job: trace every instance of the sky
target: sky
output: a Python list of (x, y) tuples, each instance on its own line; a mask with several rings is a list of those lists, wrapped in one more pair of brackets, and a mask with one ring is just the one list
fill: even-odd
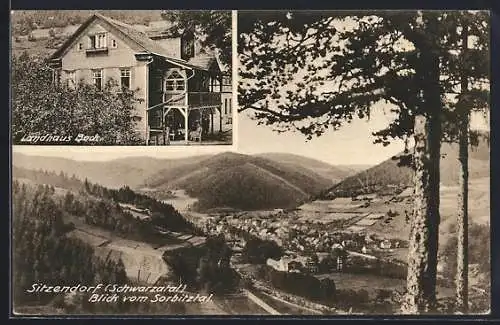
[[(403, 141), (395, 141), (386, 147), (379, 144), (373, 144), (374, 138), (371, 133), (384, 127), (389, 123), (391, 117), (383, 113), (383, 107), (378, 107), (371, 116), (370, 121), (358, 119), (336, 131), (330, 131), (318, 138), (307, 141), (304, 135), (297, 132), (277, 133), (267, 126), (260, 126), (244, 112), (240, 114), (235, 125), (235, 144), (231, 146), (222, 145), (216, 146), (150, 146), (146, 147), (134, 146), (130, 147), (120, 146), (93, 147), (79, 146), (13, 146), (13, 152), (39, 156), (53, 156), (79, 160), (100, 161), (132, 156), (149, 156), (159, 158), (178, 158), (196, 155), (214, 154), (231, 151), (247, 154), (253, 154), (273, 152), (281, 152), (305, 156), (335, 165), (343, 165), (356, 164), (371, 165), (379, 163), (400, 152), (404, 149)], [(488, 129), (489, 123), (478, 116), (472, 116), (471, 121), (471, 129)]]
[(369, 121), (357, 119), (336, 131), (330, 130), (319, 137), (307, 140), (305, 136), (299, 132), (276, 133), (267, 125), (256, 126), (256, 121), (250, 119), (247, 114), (242, 113), (239, 122), (239, 134), (238, 145), (241, 152), (249, 154), (268, 152), (283, 152), (296, 154), (320, 160), (335, 165), (362, 164), (377, 164), (398, 153), (404, 149), (403, 141), (397, 141), (386, 147), (379, 144), (373, 144), (372, 132), (382, 129), (390, 122), (390, 117), (386, 115), (379, 109), (374, 112)]
[(388, 117), (380, 113), (372, 115), (370, 122), (357, 120), (337, 131), (326, 132), (323, 136), (307, 141), (302, 134), (293, 132), (281, 133), (274, 132), (269, 126), (260, 126), (245, 113), (241, 113), (236, 126), (235, 145), (231, 146), (197, 146), (127, 147), (98, 147), (56, 146), (14, 146), (12, 151), (33, 155), (54, 156), (80, 160), (106, 160), (129, 156), (151, 156), (159, 158), (177, 158), (202, 154), (214, 154), (229, 151), (233, 151), (246, 154), (254, 154), (272, 152), (280, 152), (296, 154), (320, 160), (335, 165), (360, 164), (376, 164), (403, 150), (402, 142), (392, 144), (387, 147), (372, 144), (374, 138), (371, 136), (371, 132), (379, 129), (388, 123)]

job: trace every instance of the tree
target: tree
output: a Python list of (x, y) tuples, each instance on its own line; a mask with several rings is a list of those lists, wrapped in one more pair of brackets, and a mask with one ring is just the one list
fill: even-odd
[(231, 11), (206, 10), (166, 10), (162, 12), (162, 17), (173, 24), (167, 31), (171, 36), (177, 36), (181, 35), (183, 31), (193, 29), (198, 36), (203, 46), (215, 51), (219, 56), (223, 64), (229, 68), (228, 71), (231, 71), (232, 55), (232, 15)]
[[(468, 261), (471, 265), (477, 265), (478, 269), (477, 279), (478, 281), (476, 286), (481, 287), (489, 291), (491, 276), (490, 236), (490, 229), (489, 224), (482, 225), (475, 223), (471, 223), (469, 227), (470, 241), (469, 239), (467, 249), (469, 258)], [(457, 250), (458, 244), (458, 236), (453, 236), (445, 245), (442, 254), (444, 270), (443, 272), (447, 274), (452, 274), (456, 272), (459, 259), (459, 253)], [(489, 304), (483, 309), (477, 312), (483, 312), (489, 308)], [(450, 279), (451, 284), (454, 279)]]
[[(459, 145), (459, 152), (458, 159), (460, 164), (457, 221), (457, 257), (456, 280), (456, 310), (466, 313), (468, 309), (468, 221), (468, 155), (469, 145), (478, 145), (480, 136), (477, 132), (471, 134), (469, 121), (471, 112), (475, 110), (481, 110), (486, 113), (489, 108), (489, 90), (484, 85), (489, 86), (489, 34), (488, 25), (474, 12), (464, 12), (457, 21), (456, 28), (460, 37), (458, 43), (459, 52), (457, 56), (458, 69), (450, 69), (448, 77), (460, 85), (460, 90), (453, 110), (448, 118), (454, 121), (455, 128), (448, 132), (450, 141), (456, 140)], [(470, 44), (470, 36), (475, 37), (475, 44)], [(484, 60), (477, 61), (478, 57)]]
[(408, 259), (407, 298), (403, 306), (404, 313), (420, 313), (434, 308), (436, 297), (436, 276), (439, 221), (439, 170), (440, 144), (443, 133), (442, 122), (445, 116), (442, 98), (445, 93), (452, 92), (453, 80), (441, 80), (442, 72), (457, 67), (455, 58), (447, 48), (458, 39), (454, 24), (463, 12), (323, 12), (313, 15), (296, 12), (252, 13), (248, 15), (240, 11), (239, 30), (240, 67), (239, 100), (241, 110), (251, 109), (258, 123), (270, 125), (278, 132), (298, 130), (310, 139), (315, 135), (320, 136), (328, 129), (336, 130), (356, 117), (369, 118), (372, 108), (379, 103), (389, 103), (395, 120), (384, 129), (374, 133), (375, 143), (388, 144), (394, 139), (406, 139), (412, 135), (414, 142), (414, 155), (404, 155), (401, 163), (410, 164), (414, 169), (415, 201), (410, 233), (410, 246)]

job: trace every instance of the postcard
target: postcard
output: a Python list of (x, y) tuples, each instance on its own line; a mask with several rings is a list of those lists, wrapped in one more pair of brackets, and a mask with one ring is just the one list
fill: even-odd
[(12, 317), (81, 315), (246, 316), (444, 315), (489, 315), (491, 298), (490, 207), (490, 55), (488, 11), (335, 11), (279, 10), (272, 11), (52, 10), (11, 12), (12, 39), (12, 275), (11, 287)]

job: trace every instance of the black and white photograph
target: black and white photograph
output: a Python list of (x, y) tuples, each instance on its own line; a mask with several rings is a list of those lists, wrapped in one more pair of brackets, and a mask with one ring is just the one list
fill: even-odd
[(35, 11), (15, 11), (11, 12), (12, 54), (11, 80), (12, 84), (12, 135), (14, 145), (232, 145), (233, 102), (232, 95), (232, 11), (104, 10), (40, 10)]
[[(20, 12), (12, 21), (14, 42), (13, 67), (12, 122), (12, 278), (11, 282), (12, 314), (17, 317), (68, 315), (173, 316), (282, 317), (359, 317), (375, 315), (487, 315), (491, 313), (490, 193), (490, 18), (489, 11), (364, 10), (350, 11), (281, 10), (224, 12), (214, 11), (158, 11), (158, 18), (149, 11), (103, 11), (95, 12)], [(135, 60), (126, 89), (116, 93), (89, 81), (68, 83), (68, 71), (75, 71), (77, 78), (98, 68), (87, 65), (87, 57), (108, 62), (114, 43)], [(111, 145), (72, 142), (67, 146), (28, 145), (19, 140), (32, 134), (104, 136)], [(215, 60), (208, 79), (197, 79), (202, 62), (184, 56), (185, 32), (195, 27), (194, 51), (214, 55)], [(139, 89), (147, 103), (137, 110), (115, 99), (135, 98), (137, 67), (142, 67), (146, 81), (159, 81), (155, 98), (151, 86)], [(209, 93), (219, 100), (192, 104), (189, 87), (203, 81), (220, 89)], [(65, 39), (52, 38), (37, 44), (42, 28), (63, 34), (67, 23), (74, 28)], [(159, 55), (161, 44), (180, 42), (180, 59), (172, 54)], [(234, 83), (235, 92), (226, 116), (223, 86)], [(185, 92), (187, 105), (177, 103), (171, 88)], [(162, 37), (174, 32), (165, 23), (181, 34), (174, 42)], [(139, 111), (144, 114), (132, 128), (129, 117)], [(192, 144), (231, 144), (233, 121), (236, 125), (233, 146)], [(72, 61), (67, 55), (81, 50), (82, 59)], [(102, 78), (109, 78), (112, 72), (102, 67)], [(158, 39), (150, 29), (161, 24)], [(142, 145), (129, 145), (140, 134)], [(228, 27), (238, 31), (234, 37), (225, 33)], [(141, 133), (134, 128), (147, 120)], [(118, 86), (128, 82), (117, 75)], [(45, 49), (53, 39), (54, 51)], [(192, 137), (200, 129), (201, 139)]]
[[(298, 208), (306, 225), (284, 247), (294, 247), (293, 254), (313, 256), (313, 260), (320, 261), (320, 253), (331, 257), (340, 246), (348, 257), (334, 271), (318, 268), (304, 277), (324, 288), (324, 279), (334, 280), (336, 290), (314, 292), (310, 284), (302, 295), (324, 305), (362, 313), (445, 314), (489, 313), (491, 283), (490, 279), (489, 130), (490, 27), (488, 11), (415, 11), (270, 11), (238, 12), (238, 55), (239, 59), (238, 100), (242, 142), (250, 134), (260, 135), (251, 139), (261, 145), (271, 142), (272, 132), (281, 133), (280, 146), (298, 154), (303, 139), (311, 139), (306, 151), (332, 163), (369, 164), (355, 175), (340, 175), (331, 188), (326, 187)], [(267, 277), (268, 283), (281, 291), (298, 294), (303, 275), (289, 273), (294, 262), (285, 255), (266, 268), (277, 278)], [(242, 115), (255, 124), (272, 130), (264, 133), (245, 126)], [(281, 278), (297, 280), (285, 285)]]

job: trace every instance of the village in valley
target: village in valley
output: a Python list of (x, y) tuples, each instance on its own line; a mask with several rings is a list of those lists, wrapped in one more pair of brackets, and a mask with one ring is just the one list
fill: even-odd
[[(397, 313), (399, 297), (404, 290), (407, 270), (406, 259), (408, 248), (408, 214), (412, 206), (412, 191), (410, 187), (394, 187), (391, 195), (387, 191), (333, 198), (335, 187), (315, 198), (299, 203), (294, 207), (253, 210), (244, 210), (225, 207), (202, 210), (196, 208), (198, 199), (190, 196), (184, 189), (139, 188), (136, 196), (143, 199), (128, 199), (130, 188), (122, 188), (117, 195), (110, 190), (100, 190), (98, 185), (84, 185), (90, 193), (89, 198), (101, 200), (102, 195), (118, 201), (107, 208), (123, 215), (121, 225), (110, 228), (89, 215), (84, 218), (68, 215), (65, 219), (75, 228), (66, 235), (92, 245), (96, 255), (106, 260), (122, 260), (128, 280), (132, 283), (154, 285), (165, 283), (196, 283), (195, 276), (190, 274), (200, 267), (205, 249), (212, 246), (213, 238), (221, 238), (231, 252), (217, 262), (220, 266), (231, 270), (239, 280), (216, 295), (209, 305), (203, 305), (203, 311), (190, 304), (184, 313), (205, 313), (270, 314), (294, 314)], [(14, 176), (18, 181), (27, 183), (62, 184), (56, 174), (25, 169), (33, 164), (28, 156), (19, 156), (14, 163), (20, 166)], [(174, 208), (187, 221), (187, 226), (172, 228), (164, 218), (165, 212), (159, 212), (155, 199), (148, 197), (154, 193), (158, 199), (163, 192), (162, 206)], [(446, 300), (453, 296), (453, 291), (444, 271), (440, 272), (438, 297)], [(486, 193), (484, 178), (473, 179), (472, 195), (480, 200)], [(445, 206), (453, 207), (455, 199), (453, 187), (444, 188), (442, 200)], [(474, 297), (484, 297), (484, 280), (471, 282)], [(55, 187), (55, 195), (64, 198), (71, 194), (66, 184)], [(118, 233), (110, 229), (119, 229), (131, 222), (135, 223), (133, 234)], [(38, 166), (57, 166), (59, 161), (41, 157)], [(473, 212), (477, 221), (487, 206), (483, 206)], [(64, 160), (64, 170), (73, 170), (73, 166)], [(222, 154), (216, 158), (223, 159), (235, 156)], [(199, 164), (206, 165), (210, 158), (201, 159)], [(445, 267), (448, 262), (442, 260), (440, 268)], [(100, 162), (97, 170), (106, 169)], [(181, 174), (172, 176), (185, 178)], [(445, 218), (445, 224), (451, 219)], [(479, 274), (478, 279), (485, 277)]]

